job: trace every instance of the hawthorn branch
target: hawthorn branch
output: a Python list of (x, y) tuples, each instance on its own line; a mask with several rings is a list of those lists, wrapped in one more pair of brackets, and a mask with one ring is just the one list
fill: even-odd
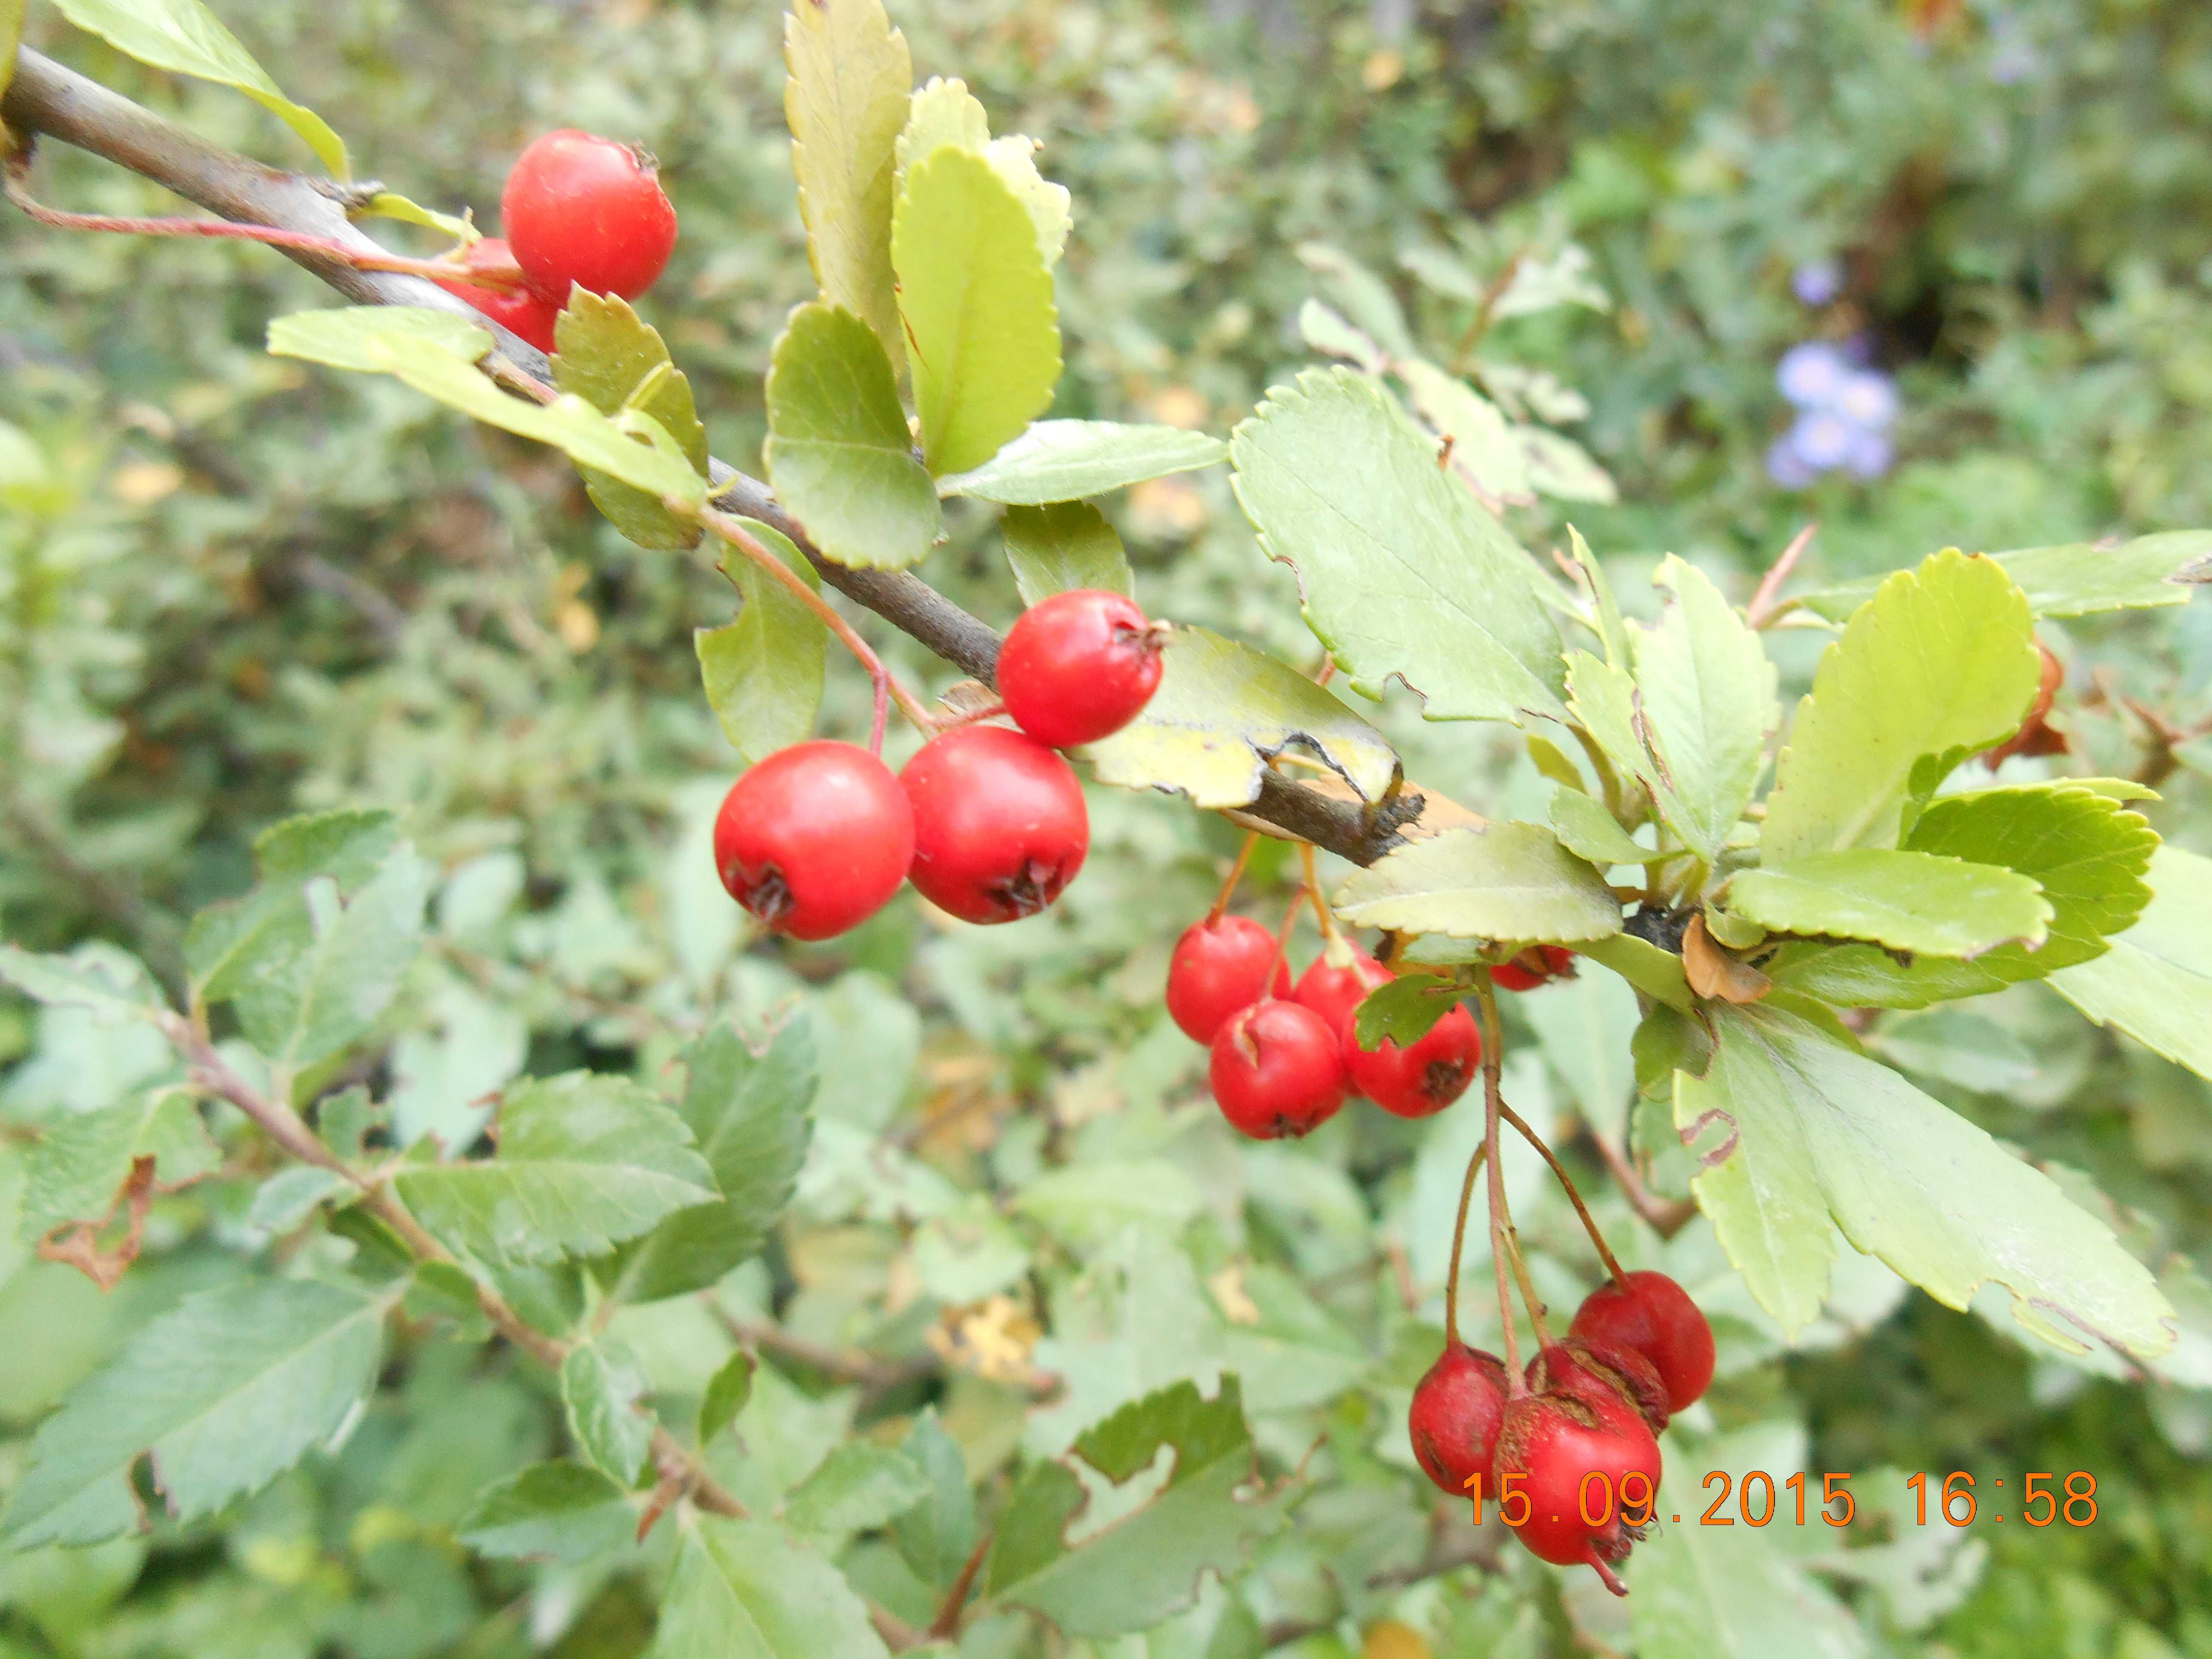
[[(22, 138), (48, 137), (108, 160), (229, 221), (263, 226), (313, 240), (276, 249), (356, 303), (406, 305), (458, 314), (492, 332), (497, 346), (482, 366), (495, 380), (513, 390), (549, 397), (550, 371), (545, 356), (422, 276), (365, 266), (392, 264), (392, 253), (354, 226), (349, 212), (366, 205), (376, 185), (341, 185), (271, 167), (208, 142), (29, 48), (22, 48), (0, 111), (0, 123)], [(1000, 635), (910, 573), (857, 569), (827, 560), (765, 484), (716, 459), (708, 467), (717, 508), (765, 522), (791, 538), (829, 583), (970, 677), (994, 684)], [(1421, 811), (1421, 797), (1407, 793), (1371, 805), (1304, 787), (1267, 769), (1257, 799), (1243, 812), (1364, 866), (1401, 842), (1401, 830)]]

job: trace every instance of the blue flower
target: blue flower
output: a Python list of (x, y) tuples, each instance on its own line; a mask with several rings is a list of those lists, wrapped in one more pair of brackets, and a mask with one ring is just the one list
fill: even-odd
[(1807, 262), (1798, 266), (1793, 273), (1791, 280), (1793, 292), (1801, 302), (1810, 307), (1826, 306), (1842, 292), (1844, 275), (1840, 263), (1833, 258), (1823, 258)]
[(1828, 341), (1808, 341), (1792, 348), (1782, 358), (1777, 370), (1777, 386), (1785, 398), (1802, 408), (1818, 408), (1828, 405), (1853, 368), (1841, 349)]

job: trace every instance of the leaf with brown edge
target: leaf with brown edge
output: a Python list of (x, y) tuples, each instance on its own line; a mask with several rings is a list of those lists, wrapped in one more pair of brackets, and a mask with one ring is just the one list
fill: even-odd
[[(155, 1159), (149, 1155), (133, 1158), (130, 1171), (106, 1212), (96, 1221), (80, 1221), (41, 1238), (36, 1250), (42, 1260), (76, 1267), (104, 1291), (112, 1290), (141, 1252), (146, 1220), (153, 1197)], [(98, 1240), (119, 1208), (127, 1208), (128, 1222), (125, 1236), (110, 1249), (101, 1250)]]
[(1725, 953), (1707, 932), (1703, 914), (1693, 915), (1683, 936), (1682, 963), (1692, 989), (1699, 996), (1739, 1005), (1754, 1003), (1765, 996), (1773, 987), (1765, 974)]

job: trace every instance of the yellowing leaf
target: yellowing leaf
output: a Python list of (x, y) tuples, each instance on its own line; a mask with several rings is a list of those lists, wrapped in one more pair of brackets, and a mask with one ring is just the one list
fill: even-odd
[(1401, 847), (1348, 878), (1334, 902), (1340, 918), (1356, 926), (1496, 940), (1575, 944), (1604, 938), (1621, 931), (1620, 905), (1594, 867), (1569, 854), (1548, 830), (1528, 823), (1507, 823), (1456, 829)]

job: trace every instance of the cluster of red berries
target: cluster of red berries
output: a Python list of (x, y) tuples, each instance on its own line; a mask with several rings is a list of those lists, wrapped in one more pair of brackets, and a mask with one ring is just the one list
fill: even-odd
[(653, 158), (633, 146), (569, 129), (538, 137), (520, 156), (505, 183), (501, 207), (505, 238), (485, 238), (469, 246), (461, 268), (477, 275), (520, 276), (526, 286), (516, 288), (449, 280), (439, 285), (548, 354), (555, 349), (555, 325), (574, 288), (635, 300), (652, 287), (666, 264), (678, 233), (676, 212), (660, 185)]
[[(1385, 1036), (1373, 1048), (1361, 1045), (1355, 1029), (1357, 1007), (1370, 991), (1395, 976), (1379, 960), (1336, 936), (1292, 985), (1278, 939), (1255, 921), (1226, 914), (1210, 916), (1183, 932), (1171, 957), (1165, 996), (1170, 1014), (1187, 1036), (1211, 1046), (1209, 1083), (1215, 1099), (1231, 1127), (1256, 1139), (1303, 1136), (1334, 1114), (1352, 1094), (1362, 1095), (1392, 1115), (1415, 1119), (1442, 1111), (1467, 1091), (1481, 1061), (1482, 1039), (1467, 1006), (1459, 1004), (1420, 1039), (1405, 1046)], [(1523, 991), (1573, 969), (1571, 951), (1546, 945), (1491, 969), (1495, 984)]]
[(1452, 1341), (1415, 1388), (1409, 1413), (1409, 1435), (1416, 1460), (1432, 1481), (1449, 1494), (1498, 1503), (1503, 1518), (1532, 1553), (1554, 1565), (1589, 1564), (1615, 1594), (1626, 1593), (1615, 1571), (1653, 1517), (1662, 1463), (1656, 1433), (1704, 1393), (1712, 1376), (1716, 1350), (1710, 1324), (1679, 1283), (1662, 1273), (1642, 1271), (1624, 1274), (1592, 1292), (1575, 1315), (1566, 1340), (1545, 1347), (1527, 1368), (1522, 1389), (1513, 1389), (1504, 1364), (1495, 1356)]
[(1162, 635), (1132, 600), (1117, 593), (1081, 589), (1042, 599), (1014, 623), (1001, 649), (996, 678), (1006, 708), (1020, 729), (971, 723), (933, 737), (895, 776), (875, 753), (829, 739), (804, 743), (773, 754), (741, 775), (720, 807), (714, 839), (717, 871), (732, 897), (777, 933), (817, 941), (848, 930), (882, 908), (908, 879), (937, 907), (968, 922), (993, 925), (1030, 916), (1050, 904), (1075, 877), (1088, 853), (1088, 814), (1077, 775), (1055, 749), (1096, 741), (1133, 720), (1149, 701), (1162, 676)]

